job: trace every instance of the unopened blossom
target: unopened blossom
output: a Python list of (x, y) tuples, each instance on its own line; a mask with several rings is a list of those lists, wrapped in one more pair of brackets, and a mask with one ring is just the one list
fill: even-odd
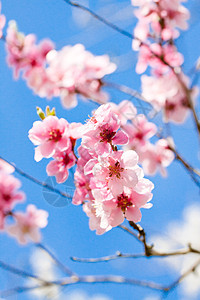
[(96, 185), (98, 188), (98, 181), (102, 184), (110, 189), (113, 195), (117, 195), (123, 192), (124, 187), (128, 187), (133, 188), (137, 184), (138, 180), (142, 175), (142, 169), (137, 165), (138, 161), (138, 156), (135, 151), (129, 150), (124, 152), (122, 151), (116, 151), (112, 153), (105, 157), (98, 157), (98, 160), (96, 159), (91, 160), (86, 164), (85, 169), (85, 174), (93, 174), (96, 181)]
[(48, 164), (46, 169), (48, 176), (55, 176), (56, 178), (57, 183), (62, 183), (66, 181), (69, 175), (68, 170), (69, 169), (74, 165), (76, 161), (76, 157), (75, 157), (73, 152), (71, 148), (71, 146), (70, 146), (65, 150), (61, 151), (57, 150), (53, 156), (54, 160), (52, 161)]
[(78, 44), (74, 46), (66, 46), (59, 51), (54, 50), (48, 53), (47, 58), (48, 67), (46, 71), (48, 77), (56, 86), (59, 90), (62, 103), (64, 107), (68, 108), (73, 107), (77, 105), (77, 100), (76, 95), (79, 94), (86, 98), (90, 98), (98, 102), (106, 102), (108, 99), (108, 95), (102, 91), (102, 85), (101, 80), (104, 76), (113, 72), (116, 68), (115, 64), (111, 63), (107, 55), (101, 56), (95, 56), (91, 53), (85, 50), (84, 45)]
[(24, 193), (18, 190), (20, 188), (21, 184), (21, 183), (18, 179), (11, 175), (4, 172), (0, 172), (0, 211), (6, 212), (7, 211), (11, 210), (17, 202), (19, 202), (23, 201), (25, 197)]
[[(2, 31), (5, 25), (6, 21), (6, 19), (4, 15), (2, 14), (0, 14), (0, 39), (2, 37), (3, 33)], [(1, 1), (0, 3), (0, 13), (1, 11)]]
[(95, 151), (100, 155), (106, 152), (110, 152), (113, 148), (113, 145), (122, 145), (128, 143), (128, 138), (126, 134), (120, 129), (120, 120), (117, 114), (112, 111), (112, 107), (109, 103), (101, 106), (93, 113), (93, 115), (90, 119), (85, 126), (85, 128), (82, 140), (82, 146), (90, 150)]
[(152, 143), (147, 144), (143, 152), (140, 153), (140, 161), (142, 162), (142, 166), (145, 173), (145, 174), (149, 175), (153, 175), (159, 170), (162, 175), (165, 176), (167, 175), (166, 169), (171, 163), (174, 159), (174, 153), (170, 150), (169, 146), (168, 141), (164, 139), (160, 139), (155, 145), (151, 144)]
[(6, 41), (7, 59), (8, 65), (12, 67), (14, 71), (14, 77), (17, 79), (19, 76), (19, 72), (22, 71), (24, 72), (24, 76), (27, 77), (29, 73), (33, 68), (38, 67), (43, 67), (45, 63), (47, 53), (54, 48), (53, 43), (49, 40), (43, 40), (40, 44), (36, 45), (36, 36), (32, 34), (26, 35), (26, 36), (22, 33), (18, 31), (17, 26), (15, 21), (10, 21), (9, 26), (7, 32)]
[(137, 152), (141, 150), (141, 147), (144, 147), (149, 139), (153, 136), (154, 136), (157, 130), (157, 128), (155, 124), (151, 122), (148, 122), (147, 118), (143, 114), (139, 114), (133, 119), (131, 123), (127, 123), (127, 124), (123, 126), (124, 131), (125, 131), (129, 138), (129, 143), (124, 147), (126, 148), (138, 151)]
[(37, 243), (41, 241), (41, 236), (40, 229), (46, 227), (47, 223), (48, 214), (47, 212), (43, 210), (39, 210), (33, 205), (28, 205), (25, 213), (19, 212), (14, 213), (15, 224), (13, 225), (8, 225), (6, 228), (7, 233), (15, 237), (20, 244), (26, 244), (30, 241)]
[(48, 116), (42, 121), (37, 121), (33, 123), (33, 127), (29, 130), (29, 138), (33, 143), (33, 144), (37, 146), (35, 150), (35, 161), (39, 161), (44, 157), (48, 158), (53, 156), (54, 155), (56, 150), (62, 151), (68, 148), (69, 146), (70, 140), (68, 134), (67, 134), (69, 126), (68, 122), (64, 119), (63, 118), (59, 119), (55, 116)]

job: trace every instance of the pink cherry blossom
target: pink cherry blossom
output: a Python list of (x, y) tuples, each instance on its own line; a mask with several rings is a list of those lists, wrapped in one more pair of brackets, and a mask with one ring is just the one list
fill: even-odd
[(167, 30), (171, 32), (167, 39), (173, 38), (178, 36), (177, 34), (176, 27), (184, 30), (187, 29), (187, 21), (190, 16), (189, 11), (185, 7), (180, 4), (181, 0), (175, 0), (143, 1), (135, 1), (133, 0), (132, 3), (135, 6), (139, 6), (139, 9), (135, 11), (135, 14), (139, 20), (139, 23), (143, 23), (150, 24), (154, 32), (164, 37), (163, 31)]
[(113, 206), (112, 212), (111, 212), (109, 220), (109, 224), (113, 227), (120, 225), (124, 220), (125, 217), (128, 221), (132, 221), (136, 223), (141, 221), (142, 214), (141, 213), (140, 209), (143, 208), (150, 208), (152, 205), (148, 203), (152, 198), (152, 195), (151, 190), (152, 190), (154, 186), (151, 181), (147, 180), (149, 179), (143, 179), (139, 181), (137, 185), (132, 189), (126, 189), (126, 191), (121, 194), (118, 195), (111, 205)]
[(83, 209), (83, 210), (89, 218), (89, 227), (91, 231), (96, 230), (96, 234), (100, 235), (112, 229), (112, 226), (108, 224), (105, 207), (102, 207), (105, 205), (101, 202), (98, 202), (93, 200), (93, 201), (85, 203), (84, 202)]
[(149, 123), (144, 114), (138, 114), (132, 121), (132, 122), (127, 124), (123, 126), (123, 128), (128, 135), (129, 139), (129, 143), (124, 147), (129, 149), (136, 150), (138, 153), (141, 149), (141, 147), (144, 147), (149, 139), (153, 136), (154, 136), (157, 130), (157, 128), (155, 124), (151, 122), (150, 121)]
[(118, 114), (113, 113), (112, 108), (109, 103), (101, 106), (93, 113), (93, 117), (89, 120), (85, 126), (84, 134), (82, 140), (82, 146), (90, 150), (97, 152), (97, 154), (102, 154), (106, 152), (110, 152), (114, 145), (122, 145), (128, 143), (128, 138), (126, 134), (120, 129), (120, 120), (117, 115)]
[(163, 176), (164, 176), (168, 175), (165, 168), (169, 166), (174, 159), (174, 153), (170, 150), (169, 146), (168, 141), (164, 139), (160, 139), (155, 145), (149, 143), (146, 147), (146, 148), (142, 155), (142, 153), (140, 153), (140, 159), (142, 163), (142, 166), (146, 175), (155, 175), (155, 172), (156, 173), (158, 169)]
[(133, 120), (135, 117), (137, 113), (137, 109), (136, 108), (131, 101), (128, 100), (124, 100), (120, 102), (119, 105), (116, 104), (112, 102), (109, 102), (109, 106), (110, 105), (113, 112), (117, 115), (120, 120), (122, 126), (127, 123), (128, 120)]
[(108, 56), (93, 56), (90, 52), (86, 51), (83, 45), (79, 44), (73, 46), (67, 46), (63, 48), (59, 51), (54, 50), (48, 53), (47, 58), (48, 68), (46, 69), (47, 75), (50, 81), (59, 89), (60, 93), (61, 100), (64, 107), (68, 108), (76, 106), (77, 104), (76, 94), (79, 94), (86, 98), (90, 98), (98, 102), (105, 103), (108, 99), (108, 95), (102, 91), (101, 87), (102, 87), (101, 79), (106, 75), (111, 73), (117, 68), (114, 64), (110, 62)]
[[(171, 72), (164, 75), (157, 77), (151, 77), (144, 75), (141, 77), (142, 83), (142, 93), (146, 100), (148, 100), (154, 107), (157, 110), (163, 109), (164, 114), (163, 118), (165, 122), (172, 121), (176, 123), (180, 123), (184, 122), (187, 116), (189, 111), (189, 107), (187, 98), (184, 90), (177, 77)], [(181, 74), (180, 78), (189, 89), (189, 79), (185, 75)], [(193, 103), (198, 92), (196, 86), (190, 92)]]
[(11, 210), (17, 202), (20, 202), (24, 200), (25, 198), (25, 194), (22, 192), (17, 190), (20, 188), (21, 184), (21, 183), (18, 179), (11, 175), (4, 172), (0, 172), (0, 211), (5, 212)]
[(29, 138), (33, 143), (33, 144), (38, 146), (35, 150), (35, 161), (39, 161), (44, 157), (48, 158), (53, 156), (54, 155), (56, 150), (62, 151), (68, 148), (69, 146), (70, 140), (68, 134), (67, 134), (69, 126), (68, 122), (64, 119), (63, 118), (59, 119), (55, 116), (48, 116), (42, 121), (37, 121), (33, 123), (33, 127), (29, 130)]
[(93, 174), (98, 188), (98, 181), (100, 181), (100, 185), (103, 181), (104, 186), (108, 187), (115, 196), (123, 192), (124, 187), (128, 187), (132, 188), (138, 183), (138, 178), (142, 176), (142, 170), (137, 166), (138, 160), (138, 156), (135, 151), (130, 150), (125, 152), (121, 151), (117, 151), (112, 153), (105, 157), (98, 157), (98, 161), (95, 159), (89, 161), (85, 166), (85, 174)]
[(96, 234), (102, 234), (106, 232), (112, 228), (117, 226), (124, 222), (125, 217), (128, 221), (139, 222), (141, 219), (141, 208), (150, 208), (152, 205), (148, 203), (152, 198), (152, 194), (151, 192), (154, 186), (153, 186), (152, 182), (142, 177), (134, 187), (130, 189), (125, 187), (124, 191), (113, 198), (113, 195), (106, 189), (94, 189), (92, 192), (94, 199), (84, 204), (83, 210), (87, 215), (90, 219), (89, 224), (91, 230), (96, 230)]
[(29, 73), (29, 71), (36, 67), (40, 67), (44, 65), (46, 60), (46, 56), (48, 52), (54, 48), (53, 44), (50, 40), (46, 40), (42, 41), (39, 45), (36, 45), (36, 39), (35, 35), (31, 34), (26, 36), (22, 33), (18, 31), (17, 26), (15, 21), (10, 21), (9, 26), (7, 32), (6, 40), (7, 58), (8, 65), (14, 69), (14, 76), (17, 80), (20, 71), (25, 71), (24, 76), (27, 77)]
[(36, 243), (40, 242), (41, 241), (41, 237), (40, 228), (42, 228), (46, 227), (47, 223), (48, 214), (47, 212), (43, 210), (39, 210), (33, 205), (28, 205), (27, 210), (25, 213), (19, 212), (14, 213), (14, 218), (16, 222), (14, 225), (8, 225), (6, 228), (7, 233), (15, 237), (20, 244), (27, 244), (30, 240)]
[(56, 178), (57, 183), (62, 183), (66, 181), (68, 177), (68, 169), (69, 169), (74, 165), (76, 161), (76, 157), (75, 157), (73, 152), (72, 151), (71, 146), (66, 149), (67, 150), (61, 151), (57, 150), (53, 156), (54, 160), (52, 161), (48, 164), (46, 169), (48, 176), (55, 176)]
[(40, 66), (37, 66), (29, 70), (28, 75), (29, 76), (26, 76), (27, 85), (33, 90), (35, 94), (43, 98), (44, 97), (46, 97), (48, 100), (52, 98), (53, 97), (59, 97), (60, 95), (60, 91), (58, 87), (56, 87), (55, 83), (50, 80), (48, 76), (45, 68)]
[[(177, 67), (180, 66), (183, 62), (183, 55), (178, 52), (177, 51), (176, 47), (172, 45), (166, 45), (162, 46), (158, 44), (154, 43), (149, 46), (147, 45), (143, 45), (140, 47), (139, 58), (136, 68), (136, 72), (140, 74), (144, 72), (149, 64), (154, 70), (155, 68), (155, 72), (159, 74), (162, 74), (169, 70), (168, 64), (169, 66), (173, 67)], [(167, 62), (168, 65), (166, 65)]]

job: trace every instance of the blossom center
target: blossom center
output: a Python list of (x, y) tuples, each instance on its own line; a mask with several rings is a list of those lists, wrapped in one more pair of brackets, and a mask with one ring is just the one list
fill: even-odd
[(116, 133), (117, 132), (114, 132), (108, 129), (102, 129), (102, 131), (100, 133), (100, 138), (101, 138), (100, 142), (106, 142), (111, 143), (112, 140)]
[(71, 159), (67, 153), (63, 158), (63, 162), (66, 166), (67, 165), (71, 162)]
[(120, 207), (123, 212), (125, 212), (128, 206), (129, 207), (133, 205), (133, 204), (128, 196), (125, 196), (124, 194), (120, 194), (122, 195), (118, 196), (117, 201), (117, 207)]
[(3, 198), (5, 202), (9, 202), (11, 199), (11, 198), (10, 194), (3, 194)]
[(110, 165), (109, 168), (109, 177), (116, 176), (117, 178), (121, 178), (121, 172), (123, 172), (124, 168), (121, 167), (119, 161), (117, 161), (114, 165)]
[(62, 138), (62, 134), (59, 129), (54, 129), (50, 131), (49, 134), (49, 140), (52, 141), (57, 142)]

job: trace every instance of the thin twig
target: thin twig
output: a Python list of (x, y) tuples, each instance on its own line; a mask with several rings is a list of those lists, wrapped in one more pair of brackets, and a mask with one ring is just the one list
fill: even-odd
[(151, 105), (148, 100), (147, 100), (137, 91), (127, 86), (112, 82), (104, 81), (103, 80), (103, 85), (107, 87), (113, 88), (118, 90), (133, 97), (134, 98), (139, 99), (137, 100), (141, 100), (147, 103), (151, 106)]
[(144, 253), (140, 254), (122, 254), (121, 252), (117, 251), (115, 255), (106, 256), (98, 258), (85, 258), (71, 257), (72, 260), (76, 262), (90, 263), (107, 262), (113, 260), (115, 260), (119, 258), (138, 258), (145, 257), (145, 255)]
[(171, 291), (175, 288), (176, 288), (178, 284), (182, 282), (183, 280), (184, 279), (190, 274), (194, 272), (195, 272), (196, 268), (200, 265), (200, 259), (198, 260), (197, 260), (195, 264), (194, 264), (176, 280), (171, 284), (167, 287), (165, 287), (165, 292), (167, 292), (167, 293)]
[(200, 171), (192, 167), (178, 152), (175, 148), (170, 145), (169, 144), (169, 149), (174, 152), (175, 156), (175, 159), (182, 164), (189, 174), (192, 179), (196, 185), (200, 188)]
[(130, 226), (134, 229), (138, 231), (138, 240), (143, 243), (145, 254), (148, 257), (152, 255), (152, 253), (153, 245), (148, 245), (146, 241), (146, 234), (144, 230), (140, 225), (133, 222), (134, 221), (129, 221)]
[(35, 280), (41, 281), (41, 282), (46, 284), (46, 281), (43, 279), (42, 279), (35, 275), (28, 272), (15, 267), (5, 263), (2, 261), (0, 261), (0, 268), (1, 268), (7, 271), (17, 275), (21, 277), (28, 278), (37, 279)]
[(39, 243), (37, 244), (36, 245), (36, 246), (44, 250), (55, 262), (62, 271), (70, 276), (74, 275), (75, 277), (76, 275), (76, 273), (74, 272), (66, 266), (60, 262), (56, 256), (46, 247), (43, 244)]
[(72, 6), (80, 9), (84, 11), (85, 11), (91, 15), (96, 19), (109, 27), (123, 35), (131, 39), (134, 39), (134, 36), (132, 34), (125, 30), (121, 28), (116, 25), (115, 25), (106, 19), (99, 15), (94, 12), (90, 9), (81, 4), (79, 4), (75, 2), (68, 0), (64, 0), (64, 2)]
[(0, 159), (4, 160), (6, 162), (12, 166), (13, 166), (16, 172), (17, 173), (29, 180), (33, 182), (38, 185), (42, 186), (42, 187), (47, 189), (65, 198), (72, 199), (72, 196), (68, 194), (61, 191), (60, 190), (53, 187), (45, 182), (40, 181), (34, 177), (25, 172), (21, 169), (17, 167), (14, 163), (12, 163), (1, 156), (0, 155)]
[(134, 236), (138, 241), (138, 237), (137, 234), (134, 233), (134, 232), (124, 225), (118, 225), (117, 228), (119, 228), (131, 235)]
[[(124, 258), (130, 258), (134, 259), (147, 257), (147, 255), (144, 253), (134, 254), (126, 253), (124, 254), (119, 251), (117, 251), (115, 255), (111, 255), (98, 258), (83, 258), (71, 257), (72, 260), (76, 262), (87, 263), (92, 263), (107, 262), (113, 260)], [(151, 253), (151, 255), (148, 255), (148, 257), (166, 257), (182, 255), (187, 255), (185, 254), (193, 253), (200, 254), (200, 251), (191, 247), (191, 245), (188, 245), (188, 247), (183, 249), (173, 251), (169, 252), (161, 252), (157, 251), (152, 248)]]

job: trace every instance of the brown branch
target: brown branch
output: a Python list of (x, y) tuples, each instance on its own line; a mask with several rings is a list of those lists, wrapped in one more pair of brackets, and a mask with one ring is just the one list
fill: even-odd
[(152, 251), (153, 245), (148, 245), (146, 241), (146, 234), (144, 230), (140, 225), (133, 222), (134, 221), (129, 221), (130, 226), (134, 229), (138, 231), (138, 236), (137, 236), (139, 241), (143, 243), (144, 248), (145, 252), (145, 256), (149, 257), (150, 256), (152, 255)]
[(180, 277), (167, 287), (165, 287), (165, 292), (169, 292), (173, 290), (173, 289), (177, 287), (177, 285), (181, 283), (187, 276), (194, 272), (195, 272), (196, 268), (200, 265), (200, 259), (196, 261), (196, 263), (180, 276)]
[(137, 234), (134, 233), (134, 232), (124, 225), (120, 225), (116, 227), (119, 228), (131, 235), (134, 236), (138, 241), (138, 237)]
[(170, 150), (172, 150), (174, 152), (175, 156), (176, 159), (182, 163), (185, 168), (194, 173), (198, 176), (200, 177), (200, 171), (194, 168), (187, 162), (186, 161), (177, 151), (176, 149), (175, 149), (171, 146), (169, 146)]
[(117, 251), (115, 255), (111, 255), (98, 258), (83, 258), (71, 257), (72, 260), (76, 262), (89, 263), (107, 262), (113, 260), (124, 258), (130, 258), (134, 259), (148, 257), (167, 257), (172, 256), (185, 255), (191, 253), (193, 253), (200, 254), (200, 251), (191, 247), (191, 245), (188, 245), (188, 248), (186, 248), (169, 252), (161, 252), (157, 251), (152, 248), (151, 250), (151, 254), (147, 256), (145, 253), (133, 254), (128, 253), (124, 253), (124, 254), (119, 251)]
[(188, 101), (188, 105), (193, 115), (193, 120), (194, 118), (195, 125), (197, 129), (199, 136), (200, 138), (200, 124), (197, 114), (195, 110), (191, 96), (191, 91), (193, 90), (188, 89), (184, 82), (183, 81), (180, 76), (181, 75), (177, 73), (175, 69), (171, 67), (171, 68), (173, 71), (173, 72), (176, 76), (183, 90), (184, 91)]
[(91, 263), (103, 262), (107, 262), (111, 260), (115, 260), (119, 258), (136, 258), (145, 257), (145, 254), (123, 254), (119, 251), (117, 251), (115, 255), (106, 256), (98, 258), (83, 258), (71, 257), (72, 260), (76, 262)]

